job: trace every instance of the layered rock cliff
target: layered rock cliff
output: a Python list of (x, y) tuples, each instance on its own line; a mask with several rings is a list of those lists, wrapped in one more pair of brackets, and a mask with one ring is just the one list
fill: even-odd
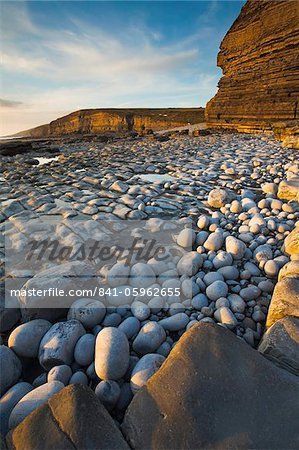
[(193, 124), (204, 121), (204, 108), (182, 108), (178, 109), (170, 108), (166, 109), (90, 109), (77, 111), (53, 121), (48, 124), (44, 125), (19, 133), (19, 135), (37, 137), (56, 136), (72, 134), (92, 134), (112, 132), (126, 132), (135, 131), (140, 133), (150, 131), (161, 130), (169, 128), (183, 126), (189, 123)]
[[(213, 99), (209, 101), (206, 107), (205, 115), (208, 126), (232, 128), (242, 131), (266, 131), (272, 129), (273, 124), (280, 122), (292, 121), (291, 126), (298, 128), (299, 114), (298, 100), (299, 96), (299, 4), (298, 0), (273, 1), (263, 0), (248, 0), (241, 10), (240, 14), (222, 41), (217, 63), (222, 69), (223, 75), (219, 82), (219, 90)], [(278, 128), (278, 132), (283, 133), (284, 126)]]

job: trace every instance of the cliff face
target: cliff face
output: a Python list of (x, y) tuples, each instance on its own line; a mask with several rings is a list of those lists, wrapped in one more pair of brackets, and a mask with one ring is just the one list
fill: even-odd
[(223, 70), (223, 76), (219, 82), (219, 90), (213, 99), (209, 101), (206, 107), (205, 115), (208, 126), (231, 128), (235, 128), (241, 131), (269, 130), (275, 122), (293, 121), (293, 127), (299, 121), (299, 108), (298, 104), (299, 92), (299, 4), (298, 0), (275, 1), (261, 0), (248, 0), (242, 9), (240, 14), (222, 41), (217, 63)]
[(188, 108), (174, 109), (170, 108), (168, 109), (106, 109), (96, 109), (76, 111), (66, 116), (57, 119), (46, 125), (43, 125), (21, 133), (19, 135), (36, 137), (57, 136), (77, 133), (80, 134), (93, 134), (109, 132), (131, 132), (129, 131), (143, 132), (159, 130), (186, 125), (188, 123), (192, 124), (204, 121), (204, 108)]

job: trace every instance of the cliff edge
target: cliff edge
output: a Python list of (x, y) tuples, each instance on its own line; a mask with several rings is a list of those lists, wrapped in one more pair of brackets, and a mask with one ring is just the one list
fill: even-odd
[(51, 136), (60, 136), (72, 134), (94, 134), (112, 132), (122, 133), (133, 132), (143, 133), (170, 128), (183, 126), (189, 123), (194, 124), (204, 121), (204, 108), (159, 108), (155, 109), (139, 108), (134, 109), (88, 109), (76, 111), (55, 120), (48, 124), (39, 126), (16, 134), (25, 137), (35, 137), (39, 138)]
[(278, 138), (284, 138), (288, 135), (296, 135), (298, 140), (299, 108), (298, 103), (299, 93), (299, 0), (272, 1), (264, 0), (248, 0), (235, 21), (221, 43), (217, 61), (217, 65), (222, 68), (223, 75), (218, 84), (219, 89), (216, 95), (207, 104), (205, 114), (207, 125), (213, 127), (232, 128), (241, 131), (274, 131)]

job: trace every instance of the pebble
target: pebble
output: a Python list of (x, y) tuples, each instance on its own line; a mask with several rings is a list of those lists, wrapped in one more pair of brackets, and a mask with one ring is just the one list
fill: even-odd
[(13, 409), (10, 415), (9, 420), (9, 429), (15, 428), (21, 422), (30, 414), (36, 409), (64, 387), (64, 384), (58, 381), (52, 381), (32, 390), (23, 397), (16, 405)]
[(119, 325), (118, 329), (122, 331), (127, 337), (129, 339), (130, 339), (135, 336), (139, 332), (140, 328), (140, 321), (135, 317), (128, 317)]
[(244, 300), (239, 295), (235, 294), (230, 294), (228, 297), (230, 308), (234, 313), (243, 313), (245, 310), (246, 304)]
[(195, 241), (198, 246), (202, 246), (207, 239), (209, 235), (210, 234), (206, 231), (199, 231), (201, 232), (197, 233), (196, 237), (196, 241)]
[(187, 253), (178, 261), (177, 268), (179, 274), (182, 275), (192, 276), (196, 274), (199, 270), (201, 267), (203, 263), (203, 259), (201, 255), (194, 251)]
[(206, 250), (213, 251), (217, 251), (222, 247), (224, 240), (223, 234), (220, 230), (219, 232), (214, 232), (210, 234), (208, 238), (204, 243), (203, 245)]
[(112, 314), (107, 314), (102, 322), (102, 326), (105, 327), (118, 327), (122, 320), (122, 316), (118, 313), (110, 313)]
[(278, 277), (277, 276), (280, 269), (279, 264), (274, 260), (268, 260), (265, 264), (263, 268), (263, 269), (267, 276), (268, 276), (272, 278)]
[[(99, 381), (95, 370), (97, 355), (93, 356), (91, 343), (107, 328), (116, 327), (126, 341), (128, 367), (117, 374), (117, 384), (121, 392), (112, 414), (120, 423), (133, 394), (129, 383), (132, 372), (144, 354), (133, 349), (146, 327), (160, 330), (164, 340), (160, 343), (144, 334), (148, 354), (166, 357), (186, 330), (199, 322), (216, 323), (228, 328), (250, 345), (255, 347), (261, 335), (278, 272), (290, 259), (284, 252), (283, 241), (294, 227), (299, 217), (297, 203), (286, 203), (276, 198), (278, 183), (293, 172), (294, 153), (284, 148), (282, 161), (280, 144), (265, 136), (218, 134), (214, 136), (201, 137), (203, 145), (199, 146), (195, 138), (181, 136), (159, 144), (154, 140), (113, 141), (98, 147), (96, 143), (92, 152), (84, 150), (84, 142), (80, 142), (81, 151), (72, 156), (72, 145), (67, 144), (63, 150), (65, 156), (62, 164), (55, 162), (55, 171), (46, 166), (39, 167), (37, 180), (37, 170), (25, 163), (23, 156), (3, 160), (5, 170), (14, 172), (3, 185), (8, 196), (13, 198), (12, 206), (4, 209), (5, 215), (19, 214), (11, 218), (27, 236), (31, 233), (30, 219), (43, 213), (56, 215), (60, 208), (62, 218), (68, 218), (68, 227), (76, 215), (88, 217), (88, 228), (84, 232), (94, 238), (98, 229), (109, 221), (113, 231), (112, 237), (117, 241), (125, 224), (132, 223), (132, 237), (146, 238), (148, 231), (155, 233), (162, 230), (174, 239), (176, 251), (169, 260), (159, 260), (151, 255), (150, 259), (141, 263), (133, 256), (131, 267), (116, 259), (99, 272), (105, 282), (116, 290), (117, 296), (107, 294), (96, 299), (90, 298), (77, 299), (70, 309), (68, 319), (79, 320), (85, 329), (70, 351), (68, 365), (53, 356), (55, 367), (35, 378), (33, 386), (41, 386), (51, 379), (51, 371), (61, 373), (66, 366), (67, 375), (63, 384), (76, 381), (95, 387)], [(8, 334), (8, 345), (16, 340), (18, 345), (13, 347), (23, 363), (20, 352), (38, 351), (39, 337), (28, 334), (34, 345), (27, 345), (16, 338), (22, 329), (33, 327), (34, 320), (19, 326)], [(132, 288), (134, 283), (143, 288), (180, 288), (180, 296), (124, 296), (119, 293)], [(9, 332), (20, 319), (19, 303), (9, 310), (0, 301), (0, 332)], [(133, 174), (162, 174), (166, 172), (175, 177), (177, 182), (161, 182), (132, 178)], [(89, 305), (98, 300), (102, 300), (100, 313)], [(190, 214), (197, 222), (198, 231), (189, 227)], [(24, 241), (17, 236), (14, 242), (16, 249), (23, 247)], [(144, 232), (141, 224), (134, 224), (131, 219), (146, 219)], [(209, 208), (208, 199), (219, 202), (214, 211)], [(57, 196), (68, 205), (55, 208)], [(59, 226), (59, 237), (65, 238), (65, 228)], [(214, 282), (223, 282), (221, 293), (215, 287)], [(29, 319), (28, 311), (22, 308), (23, 319)], [(52, 346), (61, 338), (58, 332), (53, 339)], [(114, 348), (115, 360), (122, 359)], [(108, 379), (104, 382), (116, 383), (116, 380)], [(77, 300), (82, 303), (72, 309)], [(105, 158), (104, 166), (97, 164)], [(11, 387), (20, 380), (20, 374)], [(108, 349), (105, 360), (109, 362)]]
[(48, 381), (47, 378), (48, 374), (45, 372), (43, 372), (33, 380), (32, 384), (34, 388), (41, 386), (41, 385), (46, 383)]
[(184, 329), (189, 321), (189, 317), (184, 313), (179, 313), (169, 317), (165, 318), (159, 321), (159, 325), (163, 327), (164, 329), (165, 330), (173, 332), (174, 331), (178, 331)]
[(58, 381), (64, 384), (65, 386), (68, 385), (70, 379), (72, 375), (72, 371), (70, 367), (70, 366), (63, 364), (65, 365), (61, 365), (52, 367), (48, 373), (47, 377), (47, 381), (50, 382), (54, 381)]
[(131, 389), (134, 395), (142, 386), (144, 386), (149, 379), (156, 373), (161, 366), (165, 360), (164, 356), (157, 354), (146, 354), (138, 361), (132, 372), (130, 383)]
[(230, 327), (235, 327), (237, 324), (237, 320), (233, 313), (232, 312), (228, 307), (222, 307), (218, 309), (217, 309), (214, 314), (215, 318), (221, 323)]
[(95, 357), (95, 371), (99, 378), (103, 380), (119, 380), (124, 376), (129, 366), (129, 343), (126, 335), (122, 331), (117, 328), (112, 327), (108, 327), (100, 331), (96, 338)]
[(216, 270), (226, 266), (231, 266), (233, 262), (233, 258), (231, 254), (224, 251), (220, 251), (215, 257), (213, 260), (213, 264)]
[(109, 411), (113, 410), (117, 403), (120, 397), (121, 391), (119, 385), (116, 381), (110, 380), (106, 380), (102, 381), (97, 385), (95, 389), (95, 393), (98, 398), (101, 402), (106, 408)]
[[(206, 215), (201, 215), (198, 220), (197, 223), (197, 227), (200, 229), (204, 229), (208, 227), (210, 222), (210, 218)], [(207, 235), (208, 237), (208, 234)]]
[(234, 259), (239, 260), (243, 258), (246, 250), (246, 246), (243, 242), (236, 238), (232, 236), (228, 236), (226, 239), (225, 243), (226, 247), (226, 251), (231, 254)]
[(206, 295), (210, 300), (215, 301), (221, 297), (226, 297), (226, 296), (228, 292), (228, 287), (226, 283), (222, 281), (218, 280), (216, 281), (215, 281), (207, 287), (206, 291)]
[(48, 370), (57, 365), (65, 364), (69, 366), (72, 362), (74, 357), (74, 349), (79, 338), (85, 334), (85, 330), (81, 323), (77, 320), (72, 319), (65, 322), (59, 322), (53, 325), (44, 336), (41, 341), (39, 349), (39, 362), (44, 369)]
[(132, 313), (137, 320), (142, 321), (148, 319), (151, 313), (150, 307), (146, 304), (142, 302), (138, 301), (134, 301), (132, 304), (131, 309)]
[(88, 385), (88, 379), (85, 373), (79, 370), (80, 371), (75, 372), (71, 377), (69, 381), (69, 384), (77, 384)]
[(218, 273), (219, 273), (223, 276), (225, 280), (238, 280), (240, 273), (239, 275), (239, 270), (234, 266), (226, 266), (224, 267), (220, 267), (222, 268), (218, 269)]
[(79, 339), (76, 344), (74, 351), (74, 358), (77, 363), (82, 366), (89, 366), (92, 362), (94, 360), (95, 348), (95, 341), (96, 337), (92, 334), (88, 333), (79, 338)]
[(1, 397), (0, 402), (0, 427), (1, 433), (4, 437), (9, 430), (8, 426), (10, 414), (17, 403), (28, 393), (33, 390), (33, 386), (26, 382), (19, 382), (13, 386)]
[(21, 375), (22, 370), (22, 366), (20, 360), (12, 350), (4, 345), (1, 345), (0, 348), (1, 374), (0, 381), (0, 397), (12, 386), (18, 381)]
[(149, 264), (141, 263), (134, 264), (131, 269), (130, 274), (130, 285), (137, 288), (145, 288), (150, 286), (156, 282), (156, 277), (154, 272), (152, 268)]
[(224, 281), (224, 277), (220, 271), (216, 271), (218, 272), (208, 272), (208, 273), (204, 275), (203, 280), (206, 286), (208, 286), (210, 285), (216, 281)]
[(124, 382), (120, 388), (120, 393), (116, 406), (116, 410), (122, 413), (124, 413), (127, 408), (129, 405), (133, 397), (133, 395), (130, 384), (129, 382)]
[(193, 297), (191, 304), (192, 304), (193, 308), (200, 311), (202, 307), (207, 306), (208, 306), (209, 302), (207, 296), (203, 294), (197, 294), (197, 295)]
[(240, 295), (243, 299), (247, 301), (256, 299), (261, 295), (261, 291), (258, 287), (253, 285), (249, 285), (249, 286), (240, 290)]
[(128, 283), (128, 279), (130, 272), (130, 268), (128, 265), (121, 263), (116, 263), (108, 272), (107, 277), (107, 281), (109, 285), (109, 286), (114, 287), (126, 285)]
[(273, 258), (273, 253), (270, 245), (265, 244), (259, 246), (255, 249), (253, 254), (254, 256), (255, 261), (259, 262), (258, 263), (262, 261), (267, 261)]
[(106, 308), (102, 302), (91, 299), (86, 298), (82, 298), (77, 300), (72, 304), (70, 308), (67, 316), (68, 320), (75, 319), (82, 323), (83, 326), (87, 329), (92, 329), (95, 325), (100, 324), (105, 316), (106, 312)]
[(8, 341), (8, 345), (18, 356), (30, 358), (34, 358), (38, 356), (39, 347), (41, 340), (48, 330), (51, 328), (52, 324), (48, 321), (41, 319), (36, 319), (18, 326), (18, 327), (13, 330), (9, 337)]
[(220, 208), (225, 205), (228, 201), (229, 200), (229, 196), (226, 190), (222, 189), (214, 189), (209, 192), (208, 200), (207, 200), (209, 205), (214, 208)]
[(177, 237), (177, 244), (185, 248), (192, 249), (192, 245), (194, 244), (196, 238), (196, 234), (195, 231), (189, 228), (186, 228), (182, 230)]
[(161, 355), (165, 357), (166, 358), (169, 354), (171, 350), (171, 344), (170, 346), (169, 342), (166, 341), (162, 343), (156, 351), (156, 353)]
[(132, 347), (135, 352), (142, 355), (155, 352), (160, 345), (164, 342), (166, 338), (166, 334), (164, 329), (159, 323), (150, 321), (143, 326), (134, 340)]

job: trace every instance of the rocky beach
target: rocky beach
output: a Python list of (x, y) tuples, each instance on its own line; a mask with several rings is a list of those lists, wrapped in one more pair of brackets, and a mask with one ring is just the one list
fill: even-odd
[[(145, 439), (135, 432), (135, 421), (143, 412), (136, 413), (144, 391), (137, 392), (158, 371), (161, 377), (168, 366), (165, 362), (174, 358), (183, 336), (185, 345), (199, 339), (194, 356), (196, 362), (199, 349), (211, 339), (222, 344), (222, 339), (231, 339), (237, 350), (232, 356), (237, 367), (248, 352), (251, 363), (264, 364), (268, 359), (278, 375), (287, 372), (297, 388), (298, 366), (298, 220), (298, 175), (297, 152), (291, 149), (283, 149), (281, 143), (265, 136), (219, 132), (215, 131), (194, 137), (185, 135), (134, 137), (103, 143), (78, 141), (73, 143), (56, 142), (49, 152), (36, 149), (25, 154), (2, 157), (3, 171), (1, 185), (3, 235), (11, 233), (8, 223), (13, 225), (12, 247), (18, 252), (35, 233), (41, 234), (44, 219), (54, 218), (57, 241), (66, 239), (61, 229), (64, 225), (78, 237), (75, 224), (95, 223), (103, 233), (107, 220), (117, 231), (120, 224), (131, 221), (134, 225), (131, 232), (142, 231), (142, 223), (153, 230), (163, 228), (172, 232), (172, 218), (183, 227), (172, 239), (186, 252), (164, 263), (152, 259), (127, 266), (120, 262), (107, 266), (101, 286), (159, 288), (179, 287), (181, 297), (140, 295), (126, 297), (118, 293), (117, 302), (105, 294), (94, 298), (74, 298), (68, 312), (58, 308), (50, 313), (45, 307), (46, 297), (41, 297), (33, 306), (28, 298), (17, 298), (13, 307), (1, 309), (1, 328), (4, 344), (1, 348), (5, 359), (1, 388), (4, 414), (1, 418), (3, 434), (14, 428), (33, 411), (65, 386), (79, 383), (90, 387), (119, 426), (124, 421), (125, 436), (138, 448), (135, 439)], [(27, 282), (32, 286), (67, 286), (75, 265), (77, 273), (91, 276), (93, 268), (85, 262), (63, 262), (55, 265), (49, 278), (52, 263), (48, 262)], [(17, 265), (8, 277), (18, 277), (22, 268)], [(11, 436), (19, 443), (18, 426)], [(184, 374), (189, 383), (195, 374)], [(218, 364), (222, 364), (226, 349), (220, 358)], [(229, 374), (233, 378), (234, 365)]]
[[(203, 108), (163, 109), (83, 109), (0, 142), (0, 226), (1, 230), (0, 327), (0, 416), (1, 450), (137, 449), (142, 450), (298, 449), (299, 443), (297, 420), (299, 409), (299, 184), (298, 124), (294, 68), (290, 62), (297, 52), (296, 2), (288, 1), (290, 7), (284, 15), (284, 2), (248, 1), (222, 42), (218, 59), (224, 74), (215, 97), (208, 104), (203, 118)], [(265, 91), (263, 77), (270, 72), (271, 87)], [(247, 60), (259, 39), (260, 45)], [(276, 90), (272, 85), (278, 71)]]

